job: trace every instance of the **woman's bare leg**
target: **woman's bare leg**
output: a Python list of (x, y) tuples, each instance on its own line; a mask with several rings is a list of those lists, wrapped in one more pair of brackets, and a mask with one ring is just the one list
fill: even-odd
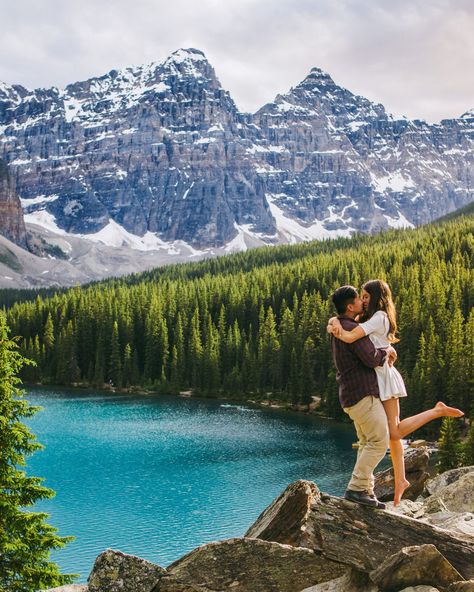
[[(461, 410), (448, 406), (441, 402), (438, 402), (434, 407), (418, 414), (404, 419), (400, 421), (397, 426), (394, 426), (393, 435), (391, 430), (391, 438), (400, 439), (415, 431), (430, 421), (444, 417), (460, 417), (465, 414)], [(396, 400), (398, 405), (398, 399), (391, 399), (390, 401)]]
[(387, 416), (390, 438), (390, 445), (391, 457), (394, 473), (395, 486), (394, 499), (394, 507), (399, 504), (405, 490), (410, 486), (410, 482), (406, 479), (404, 458), (403, 445), (399, 437), (397, 436), (400, 423), (399, 398), (383, 401), (384, 408)]

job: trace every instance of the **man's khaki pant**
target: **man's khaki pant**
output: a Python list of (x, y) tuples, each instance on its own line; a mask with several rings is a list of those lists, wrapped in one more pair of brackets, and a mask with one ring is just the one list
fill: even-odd
[(359, 441), (359, 447), (357, 455), (357, 460), (347, 489), (355, 491), (367, 491), (373, 495), (374, 481), (373, 471), (385, 455), (389, 442), (389, 433), (386, 414), (382, 403), (379, 398), (370, 395), (365, 397), (353, 406), (344, 409), (354, 423)]

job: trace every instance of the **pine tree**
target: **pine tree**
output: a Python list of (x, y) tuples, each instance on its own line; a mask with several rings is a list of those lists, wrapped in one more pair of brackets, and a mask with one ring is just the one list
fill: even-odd
[(64, 546), (72, 537), (58, 537), (55, 528), (46, 523), (47, 514), (28, 511), (37, 501), (54, 496), (54, 491), (41, 485), (42, 478), (29, 476), (20, 468), (26, 465), (25, 457), (42, 448), (28, 427), (22, 423), (20, 419), (31, 417), (39, 409), (30, 405), (23, 397), (23, 392), (18, 388), (19, 380), (17, 376), (22, 366), (28, 362), (18, 353), (16, 343), (10, 338), (4, 313), (0, 312), (0, 590), (11, 592), (27, 592), (61, 585), (72, 582), (72, 576), (60, 574), (58, 566), (49, 560), (50, 551)]
[(459, 430), (457, 421), (454, 418), (448, 417), (443, 419), (442, 425), (440, 433), (438, 459), (438, 469), (440, 473), (460, 466), (461, 462), (461, 451)]
[(302, 389), (303, 393), (301, 399), (301, 403), (309, 405), (312, 401), (312, 395), (314, 394), (315, 384), (314, 375), (316, 363), (316, 349), (312, 338), (308, 337), (304, 344), (301, 375), (302, 383)]
[(466, 441), (465, 441), (463, 446), (462, 463), (465, 466), (470, 466), (474, 465), (474, 412), (472, 412), (469, 423), (469, 428)]
[(114, 321), (111, 340), (111, 353), (109, 367), (109, 379), (112, 383), (114, 385), (120, 388), (122, 385), (122, 368), (120, 348), (119, 338), (118, 331), (118, 325), (117, 321)]

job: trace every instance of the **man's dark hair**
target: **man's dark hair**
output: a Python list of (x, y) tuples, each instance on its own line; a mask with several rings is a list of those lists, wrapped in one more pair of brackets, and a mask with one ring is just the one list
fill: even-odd
[(345, 314), (348, 304), (354, 303), (354, 300), (358, 295), (357, 289), (355, 287), (348, 285), (336, 289), (332, 296), (332, 301), (335, 307), (338, 314)]

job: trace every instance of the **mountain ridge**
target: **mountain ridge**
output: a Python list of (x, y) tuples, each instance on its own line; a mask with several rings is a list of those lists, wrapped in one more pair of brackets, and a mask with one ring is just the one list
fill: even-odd
[(119, 243), (125, 231), (149, 244), (187, 245), (211, 255), (214, 248), (243, 249), (254, 246), (349, 235), (357, 231), (374, 232), (384, 228), (423, 224), (473, 200), (474, 116), (467, 110), (460, 118), (431, 125), (419, 120), (395, 119), (383, 107), (336, 84), (329, 74), (316, 67), (298, 84), (252, 114), (240, 112), (229, 93), (223, 89), (203, 51), (181, 48), (161, 62), (113, 70), (102, 76), (58, 88), (33, 90), (0, 84), (0, 154), (8, 163), (22, 199), (27, 224), (38, 224), (52, 231), (104, 240), (104, 234)]

